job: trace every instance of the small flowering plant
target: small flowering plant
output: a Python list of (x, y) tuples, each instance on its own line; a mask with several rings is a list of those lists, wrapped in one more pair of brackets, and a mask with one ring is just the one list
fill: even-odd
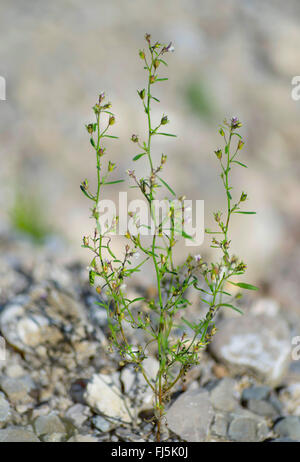
[[(144, 243), (140, 232), (134, 235), (128, 231), (126, 235), (127, 241), (121, 258), (113, 252), (111, 233), (118, 223), (117, 215), (108, 229), (100, 229), (99, 205), (104, 186), (125, 180), (109, 181), (109, 174), (115, 170), (115, 163), (106, 159), (105, 141), (117, 137), (108, 133), (116, 120), (109, 103), (104, 102), (106, 96), (101, 92), (97, 103), (93, 108), (96, 120), (86, 126), (96, 156), (97, 176), (97, 186), (94, 192), (90, 190), (87, 179), (81, 183), (81, 190), (92, 203), (92, 217), (95, 221), (94, 234), (83, 238), (83, 246), (93, 252), (89, 270), (89, 281), (94, 286), (97, 277), (96, 291), (102, 296), (98, 304), (106, 309), (109, 328), (111, 333), (109, 351), (117, 351), (121, 357), (120, 367), (132, 362), (153, 392), (154, 404), (154, 419), (156, 426), (156, 440), (160, 441), (165, 408), (176, 383), (183, 379), (189, 368), (199, 363), (200, 353), (211, 341), (216, 332), (215, 318), (220, 308), (225, 307), (241, 312), (234, 305), (234, 297), (226, 286), (234, 285), (242, 289), (257, 290), (255, 286), (231, 279), (245, 273), (246, 266), (238, 257), (231, 255), (229, 229), (233, 214), (251, 214), (255, 212), (240, 210), (248, 195), (242, 192), (238, 200), (233, 200), (230, 173), (233, 167), (247, 167), (238, 159), (244, 143), (239, 131), (242, 124), (235, 116), (229, 123), (225, 120), (219, 131), (225, 147), (215, 151), (221, 172), (221, 179), (224, 186), (227, 207), (224, 214), (220, 211), (214, 213), (216, 230), (206, 229), (206, 233), (212, 235), (212, 247), (221, 250), (221, 256), (216, 262), (206, 263), (200, 255), (190, 256), (181, 264), (175, 265), (173, 256), (174, 246), (179, 242), (178, 229), (185, 238), (189, 238), (178, 221), (178, 206), (174, 206), (175, 192), (160, 175), (168, 157), (163, 153), (157, 165), (151, 146), (153, 137), (160, 136), (175, 137), (163, 129), (169, 122), (168, 116), (163, 113), (158, 123), (152, 121), (151, 107), (160, 101), (153, 95), (153, 86), (169, 79), (160, 76), (160, 70), (167, 66), (165, 56), (173, 50), (172, 43), (166, 46), (152, 41), (150, 35), (146, 34), (146, 50), (140, 50), (139, 55), (147, 75), (146, 87), (137, 92), (147, 119), (147, 133), (144, 141), (138, 134), (132, 135), (131, 140), (141, 151), (133, 157), (133, 162), (147, 159), (148, 173), (139, 179), (133, 169), (127, 171), (133, 187), (138, 188), (147, 203), (156, 227), (150, 243)], [(130, 300), (126, 294), (126, 280), (134, 276), (147, 261), (152, 265), (156, 282), (156, 294), (152, 297), (140, 297)], [(207, 308), (206, 316), (192, 323), (182, 314), (191, 303), (187, 298), (190, 288), (200, 292), (200, 300)], [(157, 196), (163, 190), (168, 196), (170, 225), (169, 232), (165, 232), (162, 221), (153, 215), (153, 204)], [(148, 357), (150, 344), (154, 344), (159, 366), (155, 380), (151, 379), (144, 367), (144, 360)], [(146, 341), (142, 344), (128, 334), (128, 325), (133, 329), (143, 329)], [(138, 216), (129, 213), (140, 230)], [(178, 197), (176, 203), (184, 207), (184, 197)], [(226, 303), (222, 300), (226, 295)]]

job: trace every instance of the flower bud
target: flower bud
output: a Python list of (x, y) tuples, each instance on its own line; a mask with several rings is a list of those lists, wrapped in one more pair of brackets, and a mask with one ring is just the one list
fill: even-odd
[(163, 116), (161, 120), (161, 125), (165, 125), (169, 122), (168, 117), (169, 116)]
[(155, 59), (153, 63), (155, 70), (159, 67), (160, 63), (158, 59)]
[(105, 98), (105, 94), (103, 91), (101, 94), (100, 92), (99, 99), (99, 104), (101, 104), (101, 103)]
[(223, 128), (220, 128), (219, 132), (221, 136), (224, 136), (225, 134)]
[(89, 134), (92, 134), (94, 130), (93, 127), (93, 123), (92, 125), (91, 123), (87, 125), (86, 128)]
[(140, 58), (144, 60), (145, 60), (145, 55), (144, 51), (140, 50), (139, 53)]
[(138, 141), (138, 136), (134, 134), (133, 134), (131, 138), (131, 141), (135, 143), (139, 142)]
[(154, 83), (156, 79), (155, 75), (151, 75), (150, 78), (150, 83), (153, 84)]
[(145, 36), (145, 38), (149, 45), (150, 45), (151, 35), (148, 33), (146, 33)]
[(243, 192), (241, 195), (240, 200), (240, 202), (242, 202), (246, 201), (247, 197), (247, 194)]
[(163, 154), (162, 153), (161, 159), (161, 163), (162, 165), (165, 164), (165, 163), (167, 159), (167, 155)]
[(113, 125), (115, 122), (115, 118), (112, 114), (109, 118), (109, 125)]
[(239, 140), (238, 145), (238, 150), (241, 150), (243, 148), (244, 144), (245, 144), (243, 140)]
[(222, 151), (223, 150), (219, 149), (215, 151), (215, 153), (218, 159), (220, 160), (222, 157)]
[(82, 181), (81, 185), (84, 190), (87, 190), (88, 188), (88, 180), (86, 179), (83, 181)]
[(115, 165), (117, 164), (110, 162), (112, 161), (109, 161), (108, 168), (108, 172), (112, 172), (115, 168)]
[(142, 90), (138, 92), (138, 93), (141, 99), (143, 100), (145, 97), (145, 89)]
[(238, 119), (237, 117), (233, 117), (231, 120), (231, 129), (234, 129), (239, 128), (243, 125), (242, 124)]

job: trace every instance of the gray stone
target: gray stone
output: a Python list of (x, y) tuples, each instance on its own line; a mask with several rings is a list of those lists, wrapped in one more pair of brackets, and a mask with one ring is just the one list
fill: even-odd
[(251, 399), (256, 400), (262, 400), (267, 399), (270, 394), (271, 390), (271, 388), (267, 386), (253, 386), (243, 390), (242, 395), (242, 401), (247, 401)]
[(235, 381), (230, 378), (226, 377), (219, 381), (219, 382), (212, 390), (210, 395), (210, 399), (215, 409), (225, 411), (231, 412), (238, 406), (238, 402), (234, 397), (234, 389)]
[(84, 396), (87, 404), (97, 412), (118, 421), (130, 423), (134, 414), (130, 404), (129, 400), (123, 397), (121, 391), (114, 382), (113, 377), (103, 374), (94, 374), (87, 386)]
[(114, 429), (114, 424), (113, 424), (101, 416), (94, 416), (92, 420), (93, 424), (95, 427), (95, 428), (104, 433), (110, 431), (113, 427)]
[(90, 410), (88, 407), (78, 403), (69, 408), (65, 414), (65, 418), (67, 419), (77, 428), (81, 427), (88, 418), (90, 414)]
[(300, 417), (296, 416), (287, 416), (282, 419), (276, 423), (274, 427), (274, 431), (279, 434), (280, 437), (288, 437), (294, 440), (299, 440), (300, 438)]
[(268, 401), (260, 400), (250, 399), (247, 404), (249, 409), (250, 410), (256, 414), (261, 415), (259, 416), (274, 417), (278, 415), (278, 414), (277, 410), (273, 407), (271, 403), (267, 402)]
[(5, 399), (5, 397), (3, 393), (0, 393), (0, 424), (5, 422), (9, 419), (10, 413), (10, 406), (9, 402)]
[(29, 395), (29, 393), (35, 386), (30, 376), (26, 376), (19, 378), (14, 378), (3, 376), (0, 381), (0, 388), (4, 391), (8, 398), (11, 403), (16, 403), (20, 402), (25, 403), (32, 401), (32, 399)]
[(267, 384), (276, 385), (280, 383), (287, 370), (290, 359), (290, 351), (291, 351), (289, 330), (285, 320), (279, 317), (269, 317), (265, 315), (253, 316), (249, 314), (239, 318), (229, 318), (222, 321), (219, 325), (219, 332), (210, 346), (211, 351), (218, 360), (226, 364), (229, 369), (234, 373), (252, 373)]
[(37, 437), (33, 432), (21, 427), (10, 427), (0, 430), (0, 442), (38, 442), (40, 441)]
[(59, 417), (54, 414), (50, 414), (46, 416), (41, 416), (36, 419), (34, 423), (35, 432), (39, 435), (48, 435), (56, 433), (60, 433), (65, 434), (66, 430), (65, 426), (62, 422)]
[(246, 417), (235, 417), (230, 424), (228, 432), (230, 439), (234, 441), (245, 442), (256, 442), (256, 424), (254, 420), (250, 418)]
[(52, 434), (48, 434), (43, 437), (43, 441), (46, 442), (61, 442), (65, 440), (66, 434), (64, 433), (50, 433)]
[(189, 390), (178, 397), (168, 410), (166, 415), (168, 426), (172, 431), (183, 439), (190, 442), (199, 442), (207, 440), (209, 428), (213, 418), (213, 408), (209, 398), (209, 392), (200, 389), (198, 390)]
[(222, 437), (226, 437), (228, 426), (228, 420), (227, 416), (223, 414), (217, 413), (215, 416), (213, 426), (212, 424), (211, 431), (218, 436)]

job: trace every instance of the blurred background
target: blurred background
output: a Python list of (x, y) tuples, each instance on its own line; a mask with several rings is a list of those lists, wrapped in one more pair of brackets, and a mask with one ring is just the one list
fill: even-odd
[[(162, 151), (169, 156), (164, 176), (179, 195), (184, 194), (190, 199), (203, 199), (205, 203), (205, 225), (210, 226), (212, 212), (225, 206), (223, 189), (218, 173), (214, 150), (223, 145), (217, 128), (225, 117), (238, 116), (243, 123), (242, 131), (246, 144), (241, 154), (241, 161), (248, 164), (248, 169), (238, 168), (232, 175), (237, 195), (244, 189), (248, 194), (247, 210), (257, 210), (257, 216), (235, 216), (231, 235), (235, 249), (249, 266), (248, 282), (259, 283), (266, 292), (276, 296), (279, 301), (297, 309), (300, 292), (300, 230), (299, 185), (300, 103), (291, 98), (293, 76), (300, 74), (300, 4), (298, 0), (287, 0), (284, 5), (278, 0), (190, 0), (185, 2), (178, 0), (90, 0), (16, 1), (2, 0), (0, 7), (1, 40), (0, 45), (0, 73), (6, 80), (6, 101), (0, 101), (0, 159), (0, 235), (31, 240), (39, 246), (52, 246), (60, 255), (66, 247), (73, 256), (84, 262), (90, 257), (80, 248), (82, 237), (91, 227), (89, 204), (79, 189), (80, 182), (85, 178), (95, 185), (95, 160), (84, 125), (93, 120), (92, 108), (100, 91), (105, 91), (113, 105), (117, 122), (111, 131), (121, 139), (106, 144), (112, 159), (118, 166), (113, 179), (126, 178), (125, 169), (136, 167), (131, 158), (139, 152), (130, 140), (132, 133), (142, 134), (146, 127), (144, 115), (136, 90), (145, 87), (145, 75), (137, 51), (145, 46), (144, 35), (147, 31), (156, 40), (174, 45), (175, 52), (167, 56), (169, 67), (164, 71), (170, 82), (156, 85), (155, 93), (162, 103), (153, 107), (153, 117), (159, 119), (164, 112), (169, 118), (168, 132), (177, 133), (177, 138), (162, 138), (154, 147), (154, 157), (160, 158)], [(182, 248), (182, 252), (209, 253), (210, 240), (206, 239), (201, 248)], [(107, 188), (107, 198), (117, 198), (120, 184)]]

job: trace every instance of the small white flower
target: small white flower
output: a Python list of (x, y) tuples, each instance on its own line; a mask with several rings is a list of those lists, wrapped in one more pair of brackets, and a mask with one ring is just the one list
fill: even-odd
[(198, 254), (194, 256), (195, 261), (198, 262), (201, 260), (201, 256), (202, 255)]

